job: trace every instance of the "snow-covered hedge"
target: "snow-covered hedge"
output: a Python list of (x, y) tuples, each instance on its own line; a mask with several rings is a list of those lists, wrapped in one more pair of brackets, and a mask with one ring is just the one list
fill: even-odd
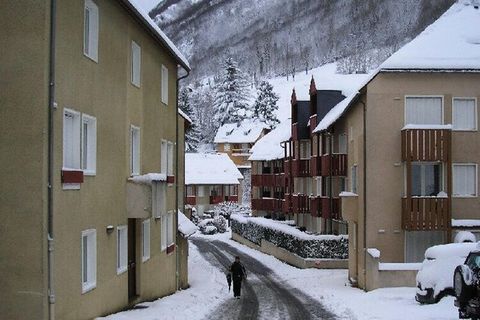
[(244, 238), (260, 246), (263, 239), (277, 246), (285, 249), (303, 258), (330, 259), (348, 259), (348, 236), (320, 235), (310, 235), (300, 231), (286, 224), (263, 218), (255, 218), (245, 217), (238, 215), (231, 215), (231, 230)]

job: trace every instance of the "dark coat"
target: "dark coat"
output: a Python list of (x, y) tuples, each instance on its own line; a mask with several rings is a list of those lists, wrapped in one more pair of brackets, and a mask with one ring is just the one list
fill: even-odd
[(233, 281), (241, 281), (242, 279), (246, 277), (246, 272), (244, 267), (240, 262), (236, 262), (236, 261), (231, 265), (230, 270), (232, 274)]

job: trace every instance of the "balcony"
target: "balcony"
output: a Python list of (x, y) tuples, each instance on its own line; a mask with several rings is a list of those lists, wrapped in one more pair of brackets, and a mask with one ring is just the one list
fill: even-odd
[(451, 226), (450, 199), (448, 198), (430, 197), (406, 197), (402, 199), (402, 230), (411, 231), (449, 230)]
[(232, 195), (228, 196), (225, 196), (225, 201), (230, 202), (238, 202), (238, 195)]
[(210, 196), (210, 199), (209, 203), (212, 204), (217, 204), (223, 202), (224, 197), (220, 195), (221, 196), (216, 195), (218, 196)]
[(293, 159), (291, 164), (292, 170), (292, 176), (295, 177), (309, 177), (310, 175), (310, 160), (308, 159)]
[(302, 213), (302, 214), (311, 212), (310, 211), (310, 203), (309, 198), (307, 195), (301, 194), (296, 194), (292, 195), (292, 209), (293, 213)]
[(252, 199), (251, 205), (253, 210), (269, 211), (274, 212), (279, 212), (283, 211), (285, 201), (282, 199), (266, 198), (262, 198), (260, 199)]
[(317, 196), (310, 198), (310, 211), (312, 216), (316, 217), (320, 217), (328, 219), (342, 220), (340, 209), (340, 198), (334, 198)]
[(196, 196), (186, 196), (185, 201), (186, 204), (189, 205), (196, 205)]
[(256, 186), (275, 187), (284, 187), (285, 185), (285, 174), (281, 173), (283, 174), (264, 174), (252, 175), (252, 186)]
[(451, 129), (447, 128), (443, 129), (433, 129), (411, 128), (407, 127), (402, 129), (401, 136), (402, 158), (403, 161), (437, 161), (448, 162), (450, 157), (451, 135)]
[(347, 158), (347, 154), (329, 154), (321, 156), (320, 167), (321, 176), (347, 176), (347, 164), (348, 166)]

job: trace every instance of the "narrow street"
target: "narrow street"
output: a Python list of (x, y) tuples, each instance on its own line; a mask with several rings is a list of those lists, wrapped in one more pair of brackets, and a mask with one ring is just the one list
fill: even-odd
[(217, 240), (209, 241), (197, 238), (192, 240), (206, 260), (221, 271), (225, 272), (237, 254), (247, 270), (248, 276), (242, 285), (242, 296), (240, 300), (234, 299), (233, 295), (209, 314), (208, 318), (217, 320), (224, 319), (336, 319), (336, 316), (325, 309), (320, 302), (310, 297), (302, 292), (283, 283), (273, 271), (257, 260), (249, 256), (226, 243)]

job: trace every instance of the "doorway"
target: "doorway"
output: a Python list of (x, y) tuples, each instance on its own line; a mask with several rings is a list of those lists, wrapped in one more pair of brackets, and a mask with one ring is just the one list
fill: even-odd
[(134, 300), (137, 296), (136, 270), (136, 219), (128, 219), (128, 295), (129, 301)]

